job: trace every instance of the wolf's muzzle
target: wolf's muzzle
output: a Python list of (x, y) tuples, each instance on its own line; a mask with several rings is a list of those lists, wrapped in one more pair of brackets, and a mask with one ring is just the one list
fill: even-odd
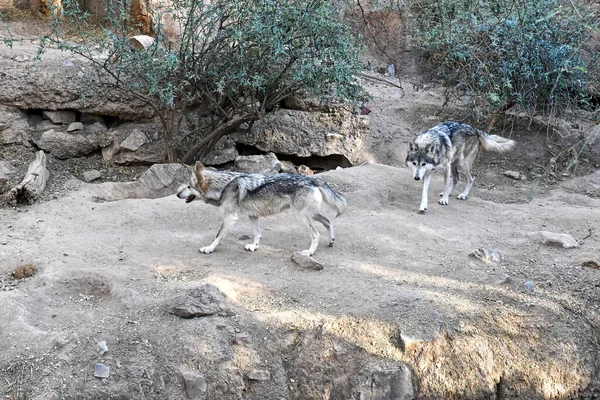
[(189, 203), (193, 201), (196, 197), (194, 194), (190, 194), (186, 199), (186, 203)]

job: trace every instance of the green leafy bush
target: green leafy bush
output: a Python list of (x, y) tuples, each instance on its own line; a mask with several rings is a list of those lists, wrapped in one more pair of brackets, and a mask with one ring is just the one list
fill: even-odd
[[(77, 0), (63, 1), (63, 15), (54, 21), (53, 34), (44, 38), (42, 45), (58, 47), (88, 59), (94, 67), (94, 78), (98, 83), (133, 94), (154, 108), (161, 121), (169, 147), (168, 152), (170, 161), (176, 158), (174, 148), (183, 118), (201, 115), (196, 120), (195, 142), (181, 159), (188, 164), (206, 153), (222, 136), (232, 132), (242, 125), (256, 120), (271, 110), (283, 99), (301, 90), (318, 93), (328, 91), (348, 101), (355, 99), (361, 91), (353, 77), (359, 67), (358, 56), (359, 46), (332, 3), (324, 0), (258, 0), (249, 2), (244, 0), (172, 0), (166, 6), (152, 10), (158, 23), (153, 26), (155, 42), (143, 49), (132, 47), (130, 39), (138, 27), (130, 13), (131, 1), (118, 2), (106, 1), (106, 22), (101, 34), (94, 33), (89, 15), (79, 9)], [(65, 39), (65, 29), (70, 29), (69, 40)]]
[(568, 1), (554, 0), (461, 0), (415, 0), (413, 10), (416, 16), (412, 29), (413, 42), (423, 53), (445, 83), (451, 95), (467, 95), (480, 104), (493, 111), (503, 111), (517, 104), (529, 112), (555, 112), (563, 110), (576, 103), (581, 105), (598, 96), (598, 53), (590, 47), (592, 34), (598, 31), (596, 16), (589, 10)]

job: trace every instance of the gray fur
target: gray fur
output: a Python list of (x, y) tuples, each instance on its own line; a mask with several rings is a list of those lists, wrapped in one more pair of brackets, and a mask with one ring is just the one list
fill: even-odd
[(328, 229), (330, 247), (335, 240), (332, 221), (322, 213), (322, 205), (323, 201), (336, 211), (338, 216), (346, 210), (347, 204), (344, 196), (336, 192), (325, 182), (317, 178), (288, 174), (263, 175), (207, 170), (198, 162), (193, 170), (190, 185), (182, 185), (178, 190), (177, 196), (189, 202), (200, 198), (210, 204), (218, 206), (223, 213), (224, 219), (216, 238), (211, 245), (199, 249), (204, 253), (211, 253), (225, 236), (241, 215), (245, 215), (249, 217), (254, 232), (254, 242), (245, 246), (248, 251), (254, 251), (258, 247), (261, 235), (258, 223), (258, 218), (277, 214), (289, 209), (303, 222), (308, 226), (311, 236), (311, 244), (309, 249), (301, 253), (310, 256), (315, 252), (318, 245), (319, 233), (313, 224), (316, 220)]
[(415, 180), (424, 180), (421, 204), (419, 210), (422, 214), (428, 207), (428, 189), (432, 173), (439, 169), (445, 169), (445, 188), (439, 203), (443, 205), (448, 205), (448, 199), (459, 180), (459, 166), (467, 177), (468, 181), (465, 190), (456, 198), (466, 200), (474, 181), (471, 170), (480, 146), (487, 151), (503, 153), (513, 149), (515, 141), (495, 135), (491, 135), (462, 123), (451, 121), (435, 126), (426, 132), (419, 135), (415, 140), (410, 142), (406, 162), (413, 170), (413, 176)]

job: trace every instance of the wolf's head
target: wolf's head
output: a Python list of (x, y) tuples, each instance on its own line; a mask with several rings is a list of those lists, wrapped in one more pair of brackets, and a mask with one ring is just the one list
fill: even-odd
[(424, 149), (419, 147), (419, 145), (414, 140), (409, 143), (408, 155), (407, 153), (406, 162), (407, 166), (411, 167), (413, 171), (413, 176), (415, 180), (419, 180), (429, 173), (433, 172), (437, 168), (436, 155), (437, 150), (435, 142), (427, 144)]
[(177, 197), (181, 199), (185, 199), (187, 203), (191, 202), (202, 196), (203, 193), (206, 192), (208, 184), (208, 179), (203, 175), (204, 167), (200, 162), (196, 162), (195, 167), (189, 167), (191, 174), (190, 180), (190, 184), (184, 184), (179, 187), (177, 193)]

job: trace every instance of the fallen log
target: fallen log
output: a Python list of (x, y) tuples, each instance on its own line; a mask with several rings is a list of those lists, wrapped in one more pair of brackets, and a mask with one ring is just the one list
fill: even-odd
[(34, 202), (44, 190), (49, 177), (49, 172), (46, 166), (47, 158), (44, 152), (41, 150), (36, 153), (36, 158), (29, 166), (25, 177), (21, 183), (10, 189), (7, 195), (7, 203), (14, 206), (19, 202), (27, 201), (29, 205)]

